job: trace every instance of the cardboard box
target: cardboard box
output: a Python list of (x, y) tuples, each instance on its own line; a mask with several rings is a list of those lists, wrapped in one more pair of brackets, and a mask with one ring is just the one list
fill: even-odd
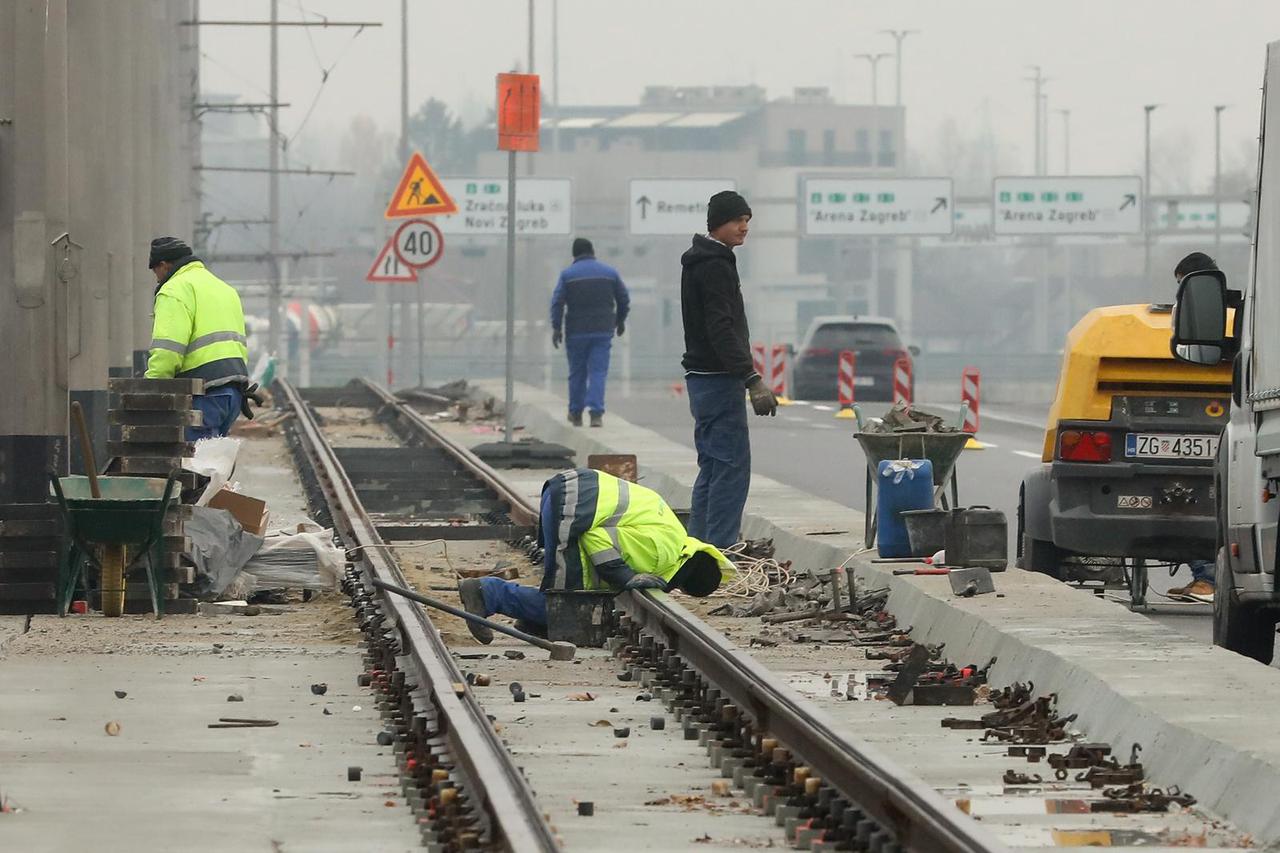
[(265, 501), (235, 492), (224, 487), (211, 498), (207, 505), (212, 508), (227, 510), (232, 514), (245, 530), (259, 536), (264, 536), (269, 518), (269, 511)]

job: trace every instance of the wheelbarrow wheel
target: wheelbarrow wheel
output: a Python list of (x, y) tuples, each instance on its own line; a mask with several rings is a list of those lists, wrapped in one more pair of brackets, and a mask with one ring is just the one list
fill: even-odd
[(103, 615), (109, 617), (119, 617), (124, 613), (125, 589), (124, 569), (126, 562), (126, 545), (104, 545), (101, 563), (102, 568), (100, 581), (101, 606)]

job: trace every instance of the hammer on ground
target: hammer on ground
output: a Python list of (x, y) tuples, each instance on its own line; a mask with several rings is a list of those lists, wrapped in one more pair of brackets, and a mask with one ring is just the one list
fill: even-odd
[(526, 633), (505, 625), (468, 612), (444, 602), (385, 582), (374, 578), (372, 582), (375, 587), (394, 593), (423, 605), (443, 611), (462, 619), (483, 625), (495, 631), (502, 633), (549, 652), (551, 660), (573, 660), (576, 652), (576, 647), (571, 643), (560, 641), (549, 641)]

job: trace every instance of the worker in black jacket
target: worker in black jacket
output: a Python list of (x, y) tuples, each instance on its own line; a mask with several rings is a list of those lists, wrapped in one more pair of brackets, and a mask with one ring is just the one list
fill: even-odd
[(726, 190), (713, 195), (708, 204), (708, 233), (694, 235), (691, 248), (682, 255), (681, 303), (686, 352), (682, 360), (691, 410), (695, 423), (695, 446), (698, 456), (699, 473), (693, 489), (688, 535), (722, 549), (737, 543), (750, 481), (750, 445), (744, 397), (744, 387), (756, 415), (776, 415), (777, 401), (761, 376), (755, 372), (751, 354), (749, 332), (733, 248), (745, 242), (751, 217), (750, 207), (740, 194)]

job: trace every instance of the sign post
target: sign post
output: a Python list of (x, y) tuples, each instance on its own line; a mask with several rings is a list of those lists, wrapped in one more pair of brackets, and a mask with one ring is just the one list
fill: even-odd
[(504, 430), (505, 443), (513, 443), (515, 280), (516, 188), (516, 151), (535, 152), (539, 150), (540, 107), (540, 77), (533, 74), (499, 73), (497, 77), (496, 108), (497, 115), (498, 149), (508, 151), (508, 173), (506, 295), (506, 334)]
[[(443, 248), (443, 241), (438, 228), (421, 219), (415, 219), (399, 228), (379, 255), (366, 279), (371, 282), (379, 281), (389, 283), (410, 282), (416, 285), (415, 290), (418, 315), (418, 387), (425, 386), (425, 326), (422, 320), (425, 284), (419, 281), (417, 271), (435, 262)], [(457, 206), (421, 153), (415, 151), (407, 163), (384, 215), (387, 220), (455, 213)], [(393, 385), (394, 338), (390, 313), (388, 313), (387, 388)], [(429, 256), (419, 252), (419, 242), (430, 251)], [(397, 244), (403, 234), (405, 241), (404, 250)], [(418, 262), (425, 256), (426, 262)]]

